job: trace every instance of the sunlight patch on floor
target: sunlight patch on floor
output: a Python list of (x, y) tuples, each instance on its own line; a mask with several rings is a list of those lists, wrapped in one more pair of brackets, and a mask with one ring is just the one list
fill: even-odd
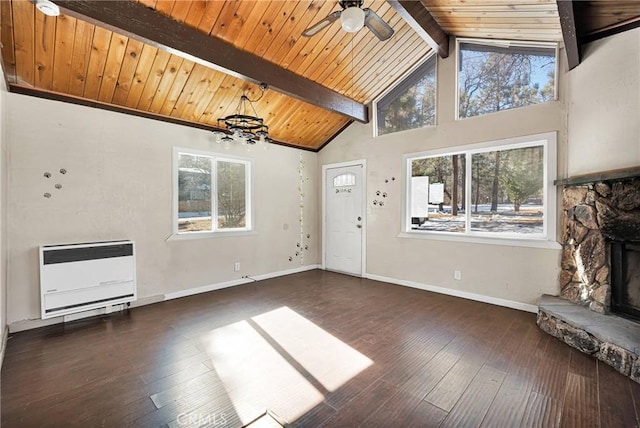
[(307, 412), (323, 400), (323, 395), (293, 367), (245, 320), (212, 331), (207, 337), (208, 345), (207, 350), (240, 419), (246, 424), (266, 409), (274, 409), (286, 420), (294, 420)]
[(203, 337), (209, 355), (229, 397), (240, 419), (246, 424), (266, 409), (273, 410), (286, 421), (294, 421), (312, 409), (324, 400), (324, 395), (336, 389), (373, 364), (371, 360), (286, 306), (275, 310), (213, 330)]
[(267, 333), (312, 376), (329, 391), (334, 391), (365, 369), (373, 364), (370, 359), (288, 307), (283, 307), (252, 318)]

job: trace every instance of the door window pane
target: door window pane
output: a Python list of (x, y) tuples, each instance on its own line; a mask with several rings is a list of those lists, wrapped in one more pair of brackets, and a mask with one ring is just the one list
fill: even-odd
[(333, 180), (333, 186), (335, 187), (354, 186), (356, 183), (356, 178), (355, 174), (349, 173), (345, 173), (347, 174), (343, 174), (336, 176)]

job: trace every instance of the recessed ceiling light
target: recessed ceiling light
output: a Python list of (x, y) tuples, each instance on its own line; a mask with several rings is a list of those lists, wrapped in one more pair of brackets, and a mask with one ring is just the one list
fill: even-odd
[(58, 6), (52, 2), (48, 0), (36, 0), (35, 5), (37, 9), (46, 15), (51, 16), (56, 16), (60, 15), (60, 10)]

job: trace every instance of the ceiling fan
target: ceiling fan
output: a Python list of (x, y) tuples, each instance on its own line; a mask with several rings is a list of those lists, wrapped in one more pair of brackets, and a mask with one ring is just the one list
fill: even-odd
[(326, 17), (305, 30), (302, 35), (306, 37), (311, 37), (337, 20), (340, 19), (343, 30), (347, 32), (355, 32), (365, 26), (377, 37), (382, 41), (389, 39), (393, 35), (394, 30), (372, 10), (368, 8), (361, 9), (365, 0), (341, 0), (337, 3), (342, 7), (342, 11), (336, 11), (330, 14)]

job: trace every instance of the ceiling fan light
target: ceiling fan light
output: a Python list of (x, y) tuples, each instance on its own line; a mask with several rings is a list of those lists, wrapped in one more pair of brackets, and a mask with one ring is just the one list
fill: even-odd
[(358, 7), (349, 7), (342, 11), (340, 18), (342, 27), (344, 31), (349, 32), (355, 32), (363, 28), (364, 24), (365, 16), (365, 12)]
[(55, 4), (48, 0), (36, 0), (35, 3), (36, 8), (43, 13), (48, 16), (60, 16), (60, 11), (59, 7)]

